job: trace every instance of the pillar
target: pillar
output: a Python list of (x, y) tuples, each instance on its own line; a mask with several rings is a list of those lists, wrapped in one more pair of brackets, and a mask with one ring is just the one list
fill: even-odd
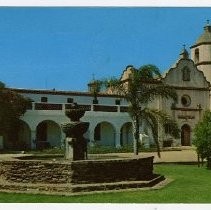
[(89, 130), (89, 137), (90, 143), (89, 144), (90, 146), (94, 146), (95, 142), (94, 141), (94, 130)]
[(121, 133), (120, 132), (116, 132), (115, 137), (115, 146), (116, 148), (120, 148), (121, 147), (121, 143), (120, 139), (121, 137)]
[(67, 137), (66, 136), (65, 143), (65, 159), (69, 160), (73, 159), (73, 147), (72, 144), (73, 146), (73, 141), (77, 141), (76, 140), (75, 138)]
[(36, 149), (36, 130), (32, 130), (31, 133), (31, 149)]
[(61, 142), (60, 147), (63, 148), (65, 147), (66, 134), (62, 131), (61, 132)]

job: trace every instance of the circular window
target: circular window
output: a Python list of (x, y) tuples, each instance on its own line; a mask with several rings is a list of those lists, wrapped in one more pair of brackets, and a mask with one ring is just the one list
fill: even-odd
[(181, 101), (182, 105), (188, 107), (186, 106), (190, 106), (191, 102), (191, 98), (187, 95), (183, 95), (181, 99)]

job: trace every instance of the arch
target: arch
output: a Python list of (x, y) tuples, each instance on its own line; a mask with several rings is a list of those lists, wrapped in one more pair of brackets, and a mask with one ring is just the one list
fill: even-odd
[(120, 141), (121, 146), (128, 145), (134, 144), (133, 143), (133, 133), (132, 124), (131, 122), (127, 122), (123, 124), (121, 128), (121, 132)]
[(94, 130), (94, 141), (98, 144), (106, 146), (115, 146), (115, 130), (114, 126), (110, 123), (106, 121), (104, 121), (97, 124)]
[(61, 145), (61, 129), (59, 125), (55, 122), (51, 120), (44, 120), (37, 125), (36, 130), (36, 148), (38, 149), (42, 149), (52, 147), (60, 147)]
[(191, 144), (191, 129), (189, 125), (188, 124), (184, 124), (181, 128), (181, 145), (184, 146), (190, 146)]
[(26, 122), (22, 120), (18, 120), (18, 121), (12, 133), (8, 135), (6, 139), (7, 139), (4, 144), (5, 148), (17, 150), (21, 150), (30, 149), (31, 147), (31, 130), (29, 126)]

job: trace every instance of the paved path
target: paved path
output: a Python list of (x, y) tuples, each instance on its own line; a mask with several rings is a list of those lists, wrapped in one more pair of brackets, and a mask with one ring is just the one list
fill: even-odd
[(5, 160), (11, 160), (17, 157), (28, 156), (30, 155), (28, 154), (23, 154), (19, 153), (21, 154), (0, 154), (0, 161)]
[[(158, 163), (159, 162), (197, 162), (197, 155), (195, 150), (191, 148), (192, 149), (186, 149), (179, 151), (165, 151), (161, 152), (161, 158), (159, 158), (156, 152), (146, 152), (144, 153), (140, 152), (138, 156), (139, 157), (143, 157), (154, 156), (154, 162)], [(109, 153), (111, 154), (106, 154), (101, 156), (112, 156), (117, 157), (132, 158), (137, 157), (132, 154), (134, 153)]]
[[(180, 151), (167, 151), (161, 152), (161, 158), (158, 157), (157, 153), (149, 153), (154, 156), (154, 162), (197, 162), (197, 155), (196, 151), (192, 150), (184, 150)], [(145, 152), (144, 155), (147, 155)]]
[[(156, 152), (150, 152), (144, 153), (140, 152), (139, 154), (138, 157), (143, 157), (154, 156), (154, 162), (197, 162), (197, 156), (196, 151), (192, 148), (188, 149), (186, 149), (179, 151), (165, 151), (161, 152), (161, 158), (159, 158)], [(112, 157), (116, 158), (120, 157), (119, 158), (123, 157), (124, 158), (134, 158), (138, 156), (136, 156), (134, 156), (133, 153), (111, 153), (109, 154), (101, 154), (100, 157), (101, 157), (100, 160), (103, 157), (107, 158), (106, 157), (112, 158)], [(0, 154), (0, 161), (3, 160), (11, 160), (16, 157), (31, 155), (29, 154)], [(98, 155), (89, 155), (92, 156), (100, 156)]]

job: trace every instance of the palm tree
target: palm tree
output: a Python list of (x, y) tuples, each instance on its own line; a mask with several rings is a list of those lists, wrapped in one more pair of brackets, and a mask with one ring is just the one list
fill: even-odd
[(124, 97), (129, 103), (129, 107), (128, 112), (132, 120), (133, 125), (134, 147), (134, 154), (138, 156), (139, 146), (139, 128), (143, 121), (150, 127), (152, 131), (153, 137), (157, 146), (158, 155), (160, 158), (160, 148), (158, 138), (158, 126), (160, 125), (164, 126), (164, 125), (168, 124), (170, 134), (175, 137), (179, 137), (179, 130), (176, 122), (163, 112), (155, 109), (149, 109), (148, 104), (158, 97), (162, 97), (168, 99), (173, 99), (176, 103), (177, 99), (177, 95), (174, 89), (167, 85), (163, 83), (161, 78), (161, 74), (159, 70), (156, 66), (152, 65), (145, 65), (137, 69), (131, 66), (131, 72), (130, 77), (124, 80), (112, 78), (104, 81), (104, 85), (107, 87), (110, 92), (117, 94)]

